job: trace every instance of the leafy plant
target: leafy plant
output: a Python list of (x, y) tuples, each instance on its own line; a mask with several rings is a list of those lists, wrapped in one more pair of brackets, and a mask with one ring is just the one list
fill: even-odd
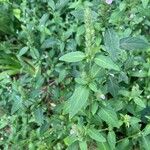
[(4, 149), (55, 150), (94, 150), (125, 150), (127, 149), (148, 150), (150, 142), (150, 105), (149, 101), (150, 97), (150, 70), (149, 17), (149, 0), (143, 0), (132, 1), (128, 0), (101, 1), (93, 0), (92, 1), (72, 0), (30, 1), (22, 0), (15, 1), (7, 0), (1, 0), (0, 5), (1, 9), (0, 14), (0, 84), (0, 149)]

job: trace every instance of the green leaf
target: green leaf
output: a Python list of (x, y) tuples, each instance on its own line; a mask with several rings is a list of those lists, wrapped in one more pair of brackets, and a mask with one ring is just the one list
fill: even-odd
[(81, 141), (79, 142), (80, 150), (88, 150), (86, 141)]
[(64, 55), (59, 58), (59, 60), (67, 62), (77, 62), (81, 61), (85, 58), (85, 54), (83, 52), (77, 51), (75, 52), (71, 52)]
[(116, 113), (113, 109), (109, 108), (104, 107), (106, 108), (101, 108), (98, 113), (98, 114), (102, 120), (106, 122), (109, 126), (116, 127), (120, 126), (119, 125), (119, 121)]
[(150, 141), (149, 137), (147, 137), (143, 136), (142, 139), (142, 144), (144, 148), (144, 150), (149, 150), (150, 149), (149, 145), (150, 147)]
[(92, 91), (97, 92), (98, 91), (97, 86), (95, 82), (93, 82), (89, 84), (89, 87)]
[(115, 71), (120, 71), (120, 69), (117, 64), (115, 64), (109, 56), (100, 55), (94, 59), (95, 63), (101, 67), (103, 68), (117, 70)]
[(143, 136), (145, 136), (150, 135), (150, 124), (148, 124), (143, 130)]
[(116, 97), (118, 93), (119, 89), (118, 83), (114, 78), (110, 76), (108, 79), (108, 85), (107, 83), (108, 92), (114, 97)]
[(69, 0), (58, 0), (56, 4), (56, 8), (57, 10), (61, 10), (63, 8), (68, 4)]
[(89, 96), (89, 89), (87, 87), (79, 85), (79, 86), (76, 87), (74, 92), (70, 99), (69, 104), (70, 102), (69, 114), (71, 118), (81, 110), (81, 108), (83, 108), (85, 106)]
[(90, 71), (90, 75), (92, 78), (96, 78), (105, 76), (105, 74), (106, 70), (103, 68), (99, 67), (99, 65), (95, 64), (94, 63)]
[(103, 142), (99, 143), (100, 142), (97, 143), (98, 149), (99, 150), (110, 150), (109, 146), (107, 142)]
[(120, 46), (122, 49), (129, 50), (136, 50), (145, 49), (149, 47), (149, 44), (144, 40), (140, 38), (134, 37), (126, 37), (128, 38), (124, 38), (120, 40)]
[(44, 26), (48, 20), (49, 19), (49, 15), (50, 14), (47, 13), (43, 14), (43, 15), (39, 21), (41, 23), (38, 25), (42, 26), (43, 25)]
[(143, 7), (146, 8), (148, 6), (149, 0), (141, 0), (142, 2)]
[(52, 1), (48, 1), (48, 5), (54, 10), (55, 10), (55, 4), (54, 0), (50, 0)]
[(58, 43), (58, 41), (57, 40), (53, 38), (48, 38), (50, 39), (46, 39), (43, 43), (41, 47), (42, 49), (46, 49), (52, 47)]
[(145, 108), (141, 111), (141, 118), (142, 122), (147, 123), (148, 123), (148, 120), (146, 116), (150, 116), (150, 106), (149, 106)]
[(13, 114), (21, 108), (23, 107), (22, 100), (19, 96), (16, 95), (14, 99), (13, 104), (11, 110), (11, 114)]
[(68, 147), (67, 148), (66, 150), (79, 150), (79, 146), (78, 141), (76, 141), (73, 143)]
[(22, 56), (23, 55), (27, 52), (29, 48), (27, 47), (23, 47), (20, 51), (18, 55), (18, 56)]
[(85, 79), (78, 77), (79, 78), (75, 78), (76, 83), (83, 85), (86, 85), (88, 83)]
[(116, 140), (116, 136), (114, 131), (109, 131), (107, 138), (109, 144), (112, 150), (115, 150)]
[(145, 108), (146, 106), (144, 102), (138, 97), (136, 97), (133, 99), (136, 104), (141, 107)]
[(93, 139), (96, 141), (101, 142), (106, 142), (106, 140), (101, 134), (98, 130), (92, 129), (88, 129), (88, 135)]
[(126, 139), (123, 139), (119, 142), (117, 146), (117, 150), (128, 150), (129, 148), (129, 139), (125, 138)]
[(113, 29), (107, 29), (104, 35), (104, 38), (105, 46), (107, 50), (110, 55), (110, 57), (114, 60), (116, 60), (118, 56), (120, 50), (118, 49), (120, 49), (119, 46), (119, 37), (118, 36)]
[(97, 112), (98, 108), (98, 106), (99, 106), (97, 102), (96, 101), (92, 104), (92, 108), (91, 111), (93, 115)]
[(76, 140), (77, 142), (77, 137), (72, 135), (69, 135), (71, 136), (67, 136), (64, 140), (64, 143), (68, 146), (69, 146), (75, 142)]
[(41, 125), (45, 122), (44, 121), (43, 111), (41, 107), (39, 108), (38, 108), (34, 111), (34, 115), (36, 123), (39, 123), (37, 124)]

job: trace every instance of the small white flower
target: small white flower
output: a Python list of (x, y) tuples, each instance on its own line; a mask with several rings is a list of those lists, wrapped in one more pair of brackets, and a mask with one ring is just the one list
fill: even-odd
[(149, 96), (148, 94), (147, 99), (150, 99), (150, 95)]
[(101, 94), (100, 97), (101, 99), (105, 100), (106, 98), (104, 94)]
[(110, 73), (111, 76), (114, 77), (114, 74)]
[(1, 137), (0, 140), (3, 140), (5, 138)]
[(131, 14), (129, 18), (132, 19), (135, 17), (135, 14)]
[(56, 107), (56, 104), (52, 103), (51, 104), (52, 107)]
[(75, 133), (75, 132), (72, 128), (70, 131), (70, 135), (74, 135)]
[(106, 0), (107, 5), (108, 4), (110, 4), (114, 1), (112, 0)]

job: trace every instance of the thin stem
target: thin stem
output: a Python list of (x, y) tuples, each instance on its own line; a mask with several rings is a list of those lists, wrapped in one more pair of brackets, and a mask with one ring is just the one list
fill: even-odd
[(136, 138), (140, 136), (141, 136), (141, 132), (139, 132), (137, 133), (124, 138), (117, 141), (116, 143), (118, 143), (124, 140), (124, 139), (135, 138), (136, 136)]

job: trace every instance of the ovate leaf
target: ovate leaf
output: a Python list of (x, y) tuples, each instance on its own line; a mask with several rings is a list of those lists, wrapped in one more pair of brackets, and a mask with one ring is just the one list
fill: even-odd
[(122, 140), (118, 143), (117, 148), (116, 150), (125, 150), (129, 149), (129, 139), (126, 138)]
[(85, 58), (85, 54), (83, 52), (77, 51), (75, 52), (71, 52), (64, 55), (59, 58), (59, 60), (67, 62), (77, 62), (81, 61)]
[(23, 47), (20, 51), (18, 55), (18, 56), (22, 56), (23, 55), (27, 52), (29, 48), (27, 47)]
[(55, 39), (53, 38), (49, 38), (47, 39), (43, 42), (43, 43), (41, 47), (42, 49), (46, 49), (52, 47), (58, 43), (59, 42)]
[(45, 122), (44, 121), (43, 111), (41, 107), (37, 108), (34, 112), (34, 115), (36, 123), (40, 125), (41, 125)]
[(80, 85), (76, 87), (74, 92), (70, 99), (70, 103), (69, 114), (71, 118), (81, 110), (81, 107), (82, 109), (85, 105), (88, 99), (89, 95), (89, 89), (87, 87)]
[(96, 101), (92, 104), (92, 108), (91, 111), (93, 115), (97, 112), (98, 108), (98, 106), (99, 106), (97, 102)]
[(109, 146), (107, 142), (99, 142), (101, 143), (97, 143), (98, 149), (99, 150), (110, 150)]
[(119, 123), (118, 118), (116, 113), (113, 109), (109, 108), (108, 108), (104, 107), (106, 108), (101, 108), (98, 113), (98, 114), (102, 120), (106, 122), (109, 126), (116, 127), (120, 126), (119, 125)]
[(110, 55), (110, 57), (114, 60), (116, 60), (118, 56), (120, 50), (118, 49), (120, 49), (119, 46), (119, 37), (118, 36), (113, 29), (110, 29), (106, 30), (106, 31), (104, 35), (104, 38), (105, 46), (107, 50)]
[(64, 140), (64, 143), (68, 146), (69, 146), (75, 142), (76, 140), (77, 142), (77, 137), (72, 135), (69, 135), (71, 136), (67, 136)]
[(88, 135), (93, 139), (96, 141), (101, 142), (106, 142), (106, 140), (101, 134), (98, 130), (92, 129), (88, 129)]
[(63, 8), (68, 4), (69, 0), (58, 0), (56, 4), (56, 8), (57, 10), (61, 10)]
[(114, 97), (116, 97), (118, 93), (119, 89), (118, 83), (117, 83), (116, 79), (110, 76), (108, 79), (108, 85), (107, 83), (108, 92)]
[(146, 8), (149, 2), (149, 0), (141, 0), (142, 2), (143, 7)]
[(148, 118), (145, 116), (150, 116), (150, 106), (149, 106), (145, 108), (141, 111), (141, 118), (142, 122), (147, 123), (148, 123)]
[(114, 131), (109, 131), (107, 138), (109, 144), (112, 150), (115, 150), (116, 140), (116, 136)]
[(134, 101), (138, 106), (145, 108), (146, 106), (144, 102), (142, 101), (143, 100), (138, 97), (136, 97), (135, 96)]
[(103, 68), (117, 70), (115, 71), (120, 71), (120, 69), (117, 64), (115, 64), (109, 56), (107, 56), (99, 55), (99, 56), (94, 59), (96, 60), (94, 60), (96, 64)]
[(122, 49), (129, 50), (134, 50), (145, 49), (149, 47), (149, 44), (144, 40), (140, 38), (134, 37), (127, 37), (120, 40), (120, 46)]
[(149, 137), (147, 137), (143, 136), (142, 139), (142, 143), (144, 150), (149, 150), (150, 149), (149, 144), (150, 146), (150, 141)]
[(145, 136), (150, 135), (150, 124), (148, 124), (143, 130), (143, 136)]
[(106, 75), (105, 74), (106, 70), (103, 68), (99, 67), (99, 65), (95, 64), (93, 64), (92, 68), (91, 66), (90, 74), (92, 78), (102, 77)]
[(23, 107), (22, 99), (18, 96), (15, 96), (14, 99), (13, 104), (11, 110), (11, 114), (13, 114), (21, 108)]
[(80, 150), (88, 150), (86, 141), (81, 141), (79, 142)]
[(76, 141), (73, 143), (69, 146), (68, 146), (66, 150), (78, 150), (79, 149), (79, 145), (77, 141)]

